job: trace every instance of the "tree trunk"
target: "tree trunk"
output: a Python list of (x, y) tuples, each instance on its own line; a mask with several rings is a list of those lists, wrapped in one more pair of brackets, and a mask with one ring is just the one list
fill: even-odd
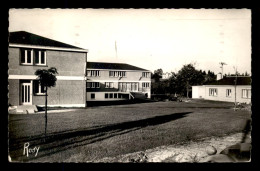
[(47, 126), (47, 88), (46, 86), (46, 90), (45, 94), (46, 92), (45, 97), (45, 138), (46, 140)]

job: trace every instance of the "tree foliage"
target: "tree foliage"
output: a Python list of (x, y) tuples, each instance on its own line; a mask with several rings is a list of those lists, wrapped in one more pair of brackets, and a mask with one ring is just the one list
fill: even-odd
[[(208, 72), (200, 70), (195, 69), (194, 64), (187, 64), (182, 67), (177, 73), (172, 72), (172, 74), (170, 78), (166, 80), (158, 81), (154, 76), (155, 81), (152, 85), (152, 94), (178, 94), (184, 96), (184, 95), (188, 96), (191, 91), (191, 86), (198, 85), (202, 85), (216, 80), (216, 76), (213, 71), (212, 73), (210, 70)], [(159, 72), (160, 72), (161, 69), (157, 69), (159, 70), (155, 70), (155, 74)]]
[(45, 69), (40, 69), (36, 70), (35, 75), (38, 76), (40, 84), (42, 85), (40, 86), (49, 87), (54, 87), (56, 84), (56, 79), (57, 81), (56, 74), (58, 74), (57, 69), (54, 67), (52, 67), (47, 70)]

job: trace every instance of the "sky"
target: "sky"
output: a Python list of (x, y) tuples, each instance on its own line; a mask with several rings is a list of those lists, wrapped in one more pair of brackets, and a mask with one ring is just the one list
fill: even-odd
[(251, 73), (251, 9), (9, 9), (9, 32), (18, 31), (27, 31), (45, 37), (89, 50), (87, 60), (93, 62), (113, 62), (126, 63), (153, 71), (160, 68), (165, 72), (177, 72), (186, 64), (193, 63), (196, 69), (215, 71), (215, 74), (221, 72), (220, 62), (225, 62), (224, 69), (224, 74), (231, 74), (235, 73), (235, 68), (241, 73), (247, 72)]

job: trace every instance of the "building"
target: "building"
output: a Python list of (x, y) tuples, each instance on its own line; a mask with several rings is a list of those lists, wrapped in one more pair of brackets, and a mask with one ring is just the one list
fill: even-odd
[(87, 99), (88, 102), (95, 101), (113, 101), (134, 99), (143, 98), (150, 98), (151, 94), (151, 72), (147, 70), (138, 67), (123, 63), (115, 63), (93, 62), (87, 62), (87, 81), (86, 85)]
[(162, 74), (162, 78), (163, 80), (168, 79), (172, 76), (172, 73), (169, 73), (167, 72)]
[(14, 106), (25, 105), (34, 105), (43, 106), (45, 103), (45, 94), (37, 78), (34, 74), (37, 69), (47, 69), (51, 67), (57, 68), (58, 72), (56, 86), (48, 89), (48, 106), (77, 107), (86, 107), (86, 63), (88, 50), (77, 47), (53, 40), (34, 34), (23, 31), (11, 32), (9, 35), (9, 65), (8, 75), (9, 91), (8, 97), (9, 99), (9, 104)]
[(224, 77), (223, 79), (219, 80), (216, 81), (206, 85), (198, 86), (192, 86), (192, 98), (201, 98), (209, 100), (222, 101), (232, 102), (247, 103), (247, 104), (251, 103), (251, 77), (238, 76), (236, 81), (236, 77)]

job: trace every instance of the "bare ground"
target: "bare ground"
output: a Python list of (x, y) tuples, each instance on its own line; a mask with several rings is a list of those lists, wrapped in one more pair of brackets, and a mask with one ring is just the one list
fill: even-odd
[(129, 163), (136, 162), (140, 163), (145, 162), (157, 162), (172, 163), (181, 162), (179, 163), (185, 162), (194, 163), (203, 162), (203, 160), (209, 156), (206, 151), (206, 147), (210, 146), (214, 146), (217, 150), (217, 154), (218, 154), (227, 147), (235, 144), (241, 142), (242, 133), (235, 133), (237, 134), (228, 135), (221, 137), (210, 137), (194, 141), (187, 142), (182, 144), (183, 143), (175, 144), (177, 145), (163, 146), (157, 147), (155, 148), (137, 152), (124, 155), (120, 155), (115, 157), (107, 157), (97, 161), (87, 161), (90, 162), (114, 163), (116, 162)]

